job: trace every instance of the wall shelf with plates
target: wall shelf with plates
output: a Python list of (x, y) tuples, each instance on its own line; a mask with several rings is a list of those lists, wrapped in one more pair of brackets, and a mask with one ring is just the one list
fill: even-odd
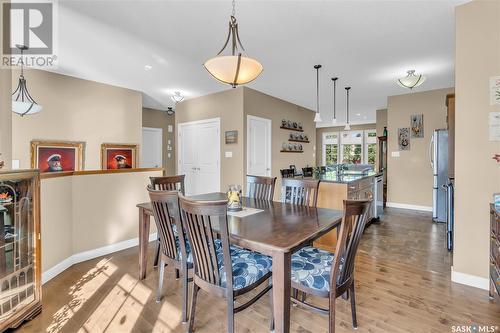
[(288, 153), (303, 153), (303, 151), (295, 150), (297, 151), (293, 150), (282, 150), (279, 152)]
[(290, 139), (287, 141), (294, 142), (299, 142), (306, 143), (310, 143), (310, 141), (306, 140), (308, 141), (304, 140), (300, 140)]
[(299, 132), (303, 132), (303, 129), (294, 128), (292, 127), (293, 128), (285, 127), (282, 126), (279, 128), (283, 129), (295, 131)]

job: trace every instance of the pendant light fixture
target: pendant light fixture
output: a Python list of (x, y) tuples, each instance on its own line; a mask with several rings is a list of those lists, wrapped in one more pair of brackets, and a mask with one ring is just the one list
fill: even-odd
[[(240, 40), (237, 21), (235, 17), (235, 1), (233, 0), (232, 3), (232, 14), (229, 23), (229, 29), (225, 44), (216, 56), (206, 61), (204, 64), (205, 69), (216, 79), (226, 84), (230, 84), (234, 88), (239, 85), (245, 84), (254, 80), (260, 75), (263, 70), (263, 67), (260, 62), (252, 58), (245, 56), (241, 53), (245, 51)], [(222, 55), (229, 43), (231, 39), (231, 55)]]
[(168, 114), (166, 115), (174, 115), (175, 113), (175, 109), (174, 111), (173, 107), (167, 107), (166, 113)]
[(315, 65), (314, 67), (316, 70), (316, 113), (314, 118), (314, 122), (322, 122), (321, 115), (320, 115), (319, 96), (319, 69), (323, 66), (321, 65)]
[(333, 82), (333, 116), (332, 123), (335, 124), (337, 123), (336, 114), (336, 82), (338, 79), (339, 78), (335, 77), (331, 79)]
[(26, 80), (24, 77), (24, 64), (23, 55), (25, 50), (28, 50), (28, 46), (16, 44), (16, 47), (20, 50), (21, 56), (20, 58), (21, 70), (20, 76), (18, 82), (18, 86), (12, 94), (12, 112), (13, 112), (22, 116), (26, 115), (30, 115), (38, 113), (42, 110), (42, 106), (36, 103), (28, 91), (27, 86)]
[(346, 109), (346, 124), (344, 128), (345, 131), (350, 131), (351, 129), (349, 122), (349, 92), (351, 88), (352, 87), (345, 87), (347, 97), (346, 102), (347, 100)]
[(415, 74), (415, 70), (408, 70), (407, 72), (407, 76), (403, 78), (398, 79), (398, 81), (397, 81), (400, 86), (405, 88), (412, 89), (424, 83), (426, 79), (426, 77), (422, 75), (417, 75)]

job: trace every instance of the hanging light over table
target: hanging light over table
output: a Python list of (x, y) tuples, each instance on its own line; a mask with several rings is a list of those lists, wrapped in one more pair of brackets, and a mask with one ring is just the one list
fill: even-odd
[[(240, 40), (237, 21), (235, 17), (235, 1), (233, 0), (232, 4), (233, 8), (229, 23), (229, 29), (225, 44), (216, 56), (206, 61), (204, 64), (205, 69), (216, 79), (224, 83), (229, 84), (234, 88), (239, 85), (245, 84), (254, 80), (260, 75), (263, 70), (263, 67), (260, 62), (255, 59), (243, 55), (242, 51), (245, 51)], [(229, 40), (231, 40), (231, 55), (223, 55), (223, 52), (229, 44)]]
[(422, 75), (417, 75), (415, 74), (415, 70), (408, 70), (407, 72), (407, 76), (403, 78), (398, 79), (397, 81), (400, 86), (406, 88), (412, 89), (424, 83), (426, 79), (426, 77)]
[(320, 115), (319, 96), (319, 69), (323, 66), (319, 65), (315, 65), (314, 67), (316, 70), (316, 113), (314, 118), (314, 122), (322, 122), (321, 115)]
[(351, 129), (349, 121), (349, 92), (351, 88), (352, 87), (345, 87), (347, 97), (346, 100), (347, 101), (346, 108), (346, 124), (344, 128), (345, 132), (346, 131), (352, 130)]
[(333, 82), (333, 116), (332, 123), (335, 124), (337, 123), (336, 114), (336, 82), (338, 79), (339, 78), (335, 77), (331, 79)]
[(24, 51), (28, 49), (28, 46), (16, 44), (16, 47), (20, 50), (21, 54), (20, 62), (21, 66), (21, 73), (18, 81), (18, 85), (12, 94), (12, 112), (13, 112), (22, 116), (27, 115), (35, 114), (40, 112), (42, 108), (32, 97), (28, 91), (27, 86), (26, 80), (24, 77), (24, 68), (23, 55)]

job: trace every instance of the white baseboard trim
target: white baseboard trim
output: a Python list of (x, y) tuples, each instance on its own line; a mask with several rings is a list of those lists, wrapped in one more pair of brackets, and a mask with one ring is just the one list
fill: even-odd
[(477, 276), (459, 272), (453, 270), (453, 266), (451, 269), (451, 280), (456, 283), (462, 284), (478, 288), (485, 290), (489, 290), (489, 280), (490, 279)]
[(409, 204), (399, 203), (391, 202), (387, 202), (386, 205), (388, 207), (404, 209), (420, 211), (432, 212), (432, 207), (428, 206), (413, 205)]
[[(136, 246), (139, 244), (138, 238), (131, 239), (112, 244), (95, 249), (77, 253), (65, 259), (42, 273), (42, 284), (46, 283), (73, 265), (78, 263), (123, 250), (129, 248)], [(157, 239), (157, 233), (152, 233), (149, 237), (149, 242), (153, 241)]]

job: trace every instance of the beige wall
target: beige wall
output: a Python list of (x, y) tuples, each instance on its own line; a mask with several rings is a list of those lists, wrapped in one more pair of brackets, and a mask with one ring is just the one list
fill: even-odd
[[(427, 208), (432, 207), (432, 197), (433, 179), (429, 161), (429, 144), (434, 129), (446, 128), (446, 94), (454, 92), (453, 88), (442, 89), (388, 97), (388, 110), (387, 115), (388, 137), (388, 202), (392, 203), (419, 206)], [(400, 151), (400, 157), (392, 157), (391, 153), (399, 150), (397, 136), (398, 128), (410, 127), (410, 117), (415, 114), (424, 114), (424, 138), (411, 138), (410, 151)]]
[[(281, 180), (280, 169), (288, 168), (293, 164), (299, 169), (308, 165), (315, 166), (314, 149), (316, 144), (314, 116), (314, 112), (296, 105), (252, 89), (244, 87), (244, 127), (246, 132), (246, 124), (247, 116), (250, 115), (271, 119), (272, 123), (272, 176), (278, 177), (278, 181), (276, 185), (275, 199), (279, 199)], [(304, 132), (303, 133), (309, 136), (310, 143), (303, 143), (304, 153), (280, 153), (282, 142), (288, 142), (289, 135), (291, 131), (280, 129), (282, 119), (291, 120), (302, 123)], [(245, 136), (244, 170), (246, 174), (246, 134)]]
[[(322, 163), (323, 155), (322, 143), (323, 133), (334, 132), (340, 132), (344, 131), (344, 126), (338, 126), (334, 127), (325, 127), (316, 129), (316, 140), (317, 144), (316, 151), (317, 152), (316, 157), (316, 164), (321, 167)], [(362, 124), (358, 125), (351, 125), (351, 130), (356, 130), (375, 129), (376, 124)]]
[[(142, 117), (142, 126), (145, 127), (157, 128), (161, 128), (162, 130), (163, 149), (162, 150), (163, 166), (166, 175), (175, 175), (175, 160), (176, 162), (175, 153), (175, 115), (169, 115), (164, 111), (146, 108), (143, 108)], [(172, 132), (168, 132), (168, 126), (171, 125), (173, 130)], [(171, 151), (166, 150), (168, 146), (172, 147)], [(169, 152), (171, 154), (170, 159), (168, 156)], [(171, 141), (169, 146), (168, 141)]]
[[(85, 259), (89, 259), (88, 254), (82, 256), (82, 252), (98, 249), (133, 239), (138, 238), (138, 212), (136, 207), (137, 203), (149, 201), (148, 195), (145, 189), (149, 182), (149, 177), (162, 175), (162, 171), (149, 171), (145, 172), (137, 172), (110, 174), (81, 175), (51, 178), (41, 180), (42, 261), (42, 271), (45, 272), (66, 259), (76, 254)], [(155, 232), (153, 219), (151, 232)]]
[[(455, 204), (455, 247), (453, 259), (453, 271), (484, 278), (484, 287), (487, 287), (489, 242), (489, 214), (488, 203), (492, 201), (492, 194), (500, 191), (500, 166), (492, 158), (493, 154), (500, 152), (500, 143), (488, 141), (488, 112), (500, 111), (500, 106), (489, 106), (489, 77), (500, 75), (500, 1), (473, 1), (456, 8), (456, 58), (455, 69), (456, 91), (456, 132), (455, 177), (456, 181)], [(451, 274), (455, 281), (456, 274)]]
[[(51, 140), (86, 141), (85, 158), (85, 170), (100, 169), (100, 147), (102, 143), (127, 143), (140, 144), (141, 140), (142, 114), (142, 97), (139, 92), (86, 80), (39, 70), (27, 70), (25, 75), (30, 93), (43, 108), (42, 112), (22, 118), (16, 115), (12, 116), (13, 159), (20, 159), (20, 168), (30, 168), (30, 141), (34, 139)], [(14, 71), (12, 81), (13, 88), (17, 85), (18, 72)]]
[[(244, 179), (242, 174), (244, 153), (243, 146), (243, 86), (235, 89), (229, 89), (225, 91), (196, 98), (183, 101), (177, 105), (175, 121), (176, 125), (176, 132), (180, 123), (195, 121), (214, 118), (220, 118), (221, 126), (221, 185), (220, 189), (224, 192), (229, 184), (243, 184)], [(224, 135), (225, 131), (231, 130), (238, 130), (238, 143), (226, 145)], [(227, 151), (231, 151), (234, 156), (227, 159), (223, 153)], [(178, 141), (175, 148), (178, 149)]]
[[(11, 164), (12, 140), (12, 133), (11, 135), (12, 128), (11, 119), (12, 115), (11, 108), (11, 69), (0, 69), (0, 160), (5, 162), (5, 168), (9, 168)], [(3, 34), (0, 32), (0, 45), (3, 45)], [(0, 6), (0, 17), (3, 17), (3, 6)], [(9, 1), (3, 1), (6, 2), (11, 2)]]
[(383, 131), (385, 126), (386, 128), (387, 124), (387, 109), (378, 109), (380, 110), (376, 110), (376, 128), (377, 136), (383, 136)]

